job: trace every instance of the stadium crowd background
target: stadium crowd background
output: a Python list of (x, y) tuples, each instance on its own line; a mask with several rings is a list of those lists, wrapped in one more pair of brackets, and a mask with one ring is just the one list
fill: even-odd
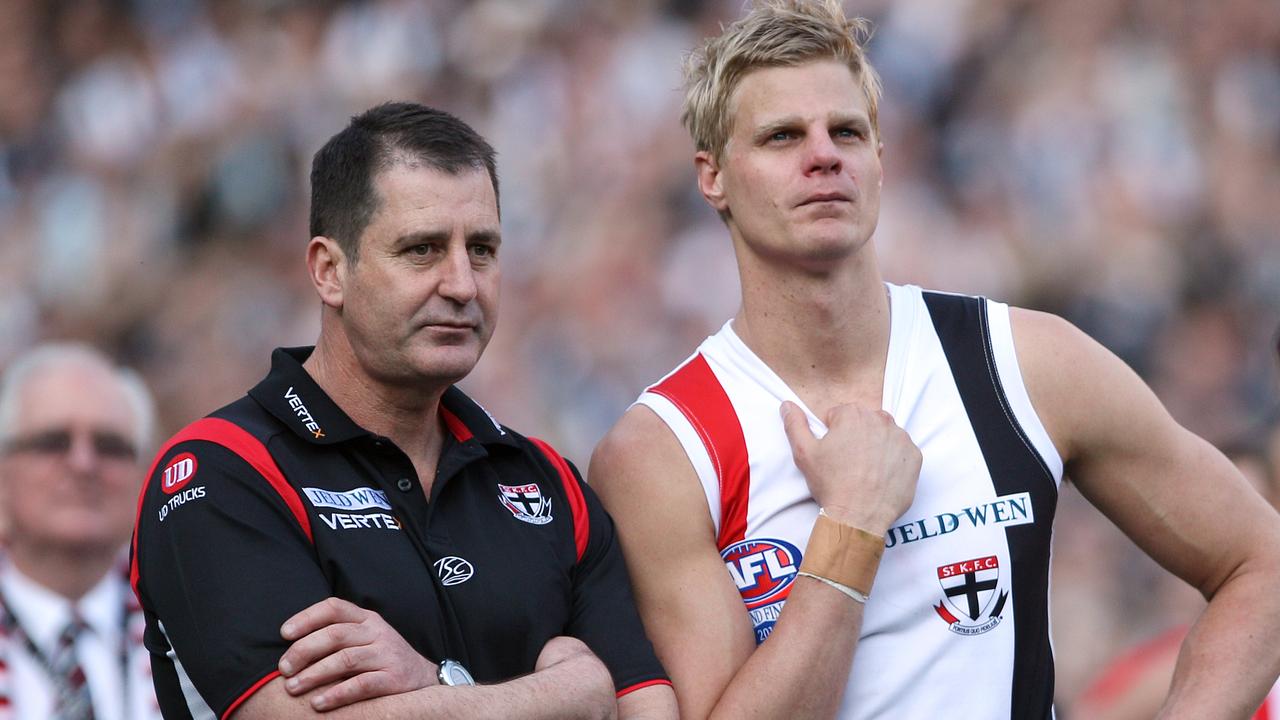
[[(5, 0), (0, 3), (0, 363), (42, 338), (86, 339), (140, 370), (158, 395), (166, 433), (238, 396), (265, 372), (271, 347), (312, 342), (318, 329), (317, 301), (303, 272), (310, 156), (350, 115), (387, 99), (413, 99), (453, 111), (491, 139), (499, 151), (504, 221), (504, 303), (494, 343), (465, 387), (505, 423), (542, 435), (584, 467), (593, 445), (643, 387), (678, 362), (734, 312), (737, 280), (725, 231), (693, 186), (690, 140), (679, 124), (679, 65), (684, 51), (741, 13), (742, 0), (433, 0)], [(870, 52), (887, 88), (881, 116), (887, 179), (877, 241), (889, 280), (973, 293), (1063, 314), (1137, 368), (1182, 423), (1232, 453), (1269, 495), (1280, 481), (1280, 388), (1274, 355), (1280, 304), (1280, 6), (1269, 0), (868, 0), (847, 5), (877, 23)], [(1193, 615), (1200, 598), (1164, 575), (1069, 487), (1059, 506), (1053, 594), (1060, 699), (1068, 704), (1106, 658)]]

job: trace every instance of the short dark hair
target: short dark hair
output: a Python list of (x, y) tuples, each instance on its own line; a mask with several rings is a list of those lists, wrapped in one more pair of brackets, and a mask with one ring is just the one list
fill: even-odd
[(373, 186), (375, 175), (397, 164), (422, 164), (454, 175), (467, 168), (487, 170), (497, 199), (499, 185), (494, 150), (488, 142), (467, 124), (449, 113), (415, 103), (390, 102), (376, 106), (353, 118), (346, 128), (332, 137), (313, 157), (311, 175), (310, 235), (333, 238), (353, 261), (358, 255), (359, 239), (377, 208), (379, 200)]

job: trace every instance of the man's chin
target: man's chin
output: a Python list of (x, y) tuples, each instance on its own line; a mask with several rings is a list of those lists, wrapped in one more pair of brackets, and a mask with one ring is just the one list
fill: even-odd
[(479, 360), (479, 353), (473, 348), (454, 347), (444, 348), (436, 347), (429, 352), (422, 354), (414, 359), (414, 368), (418, 376), (433, 383), (452, 384), (462, 380), (472, 371)]

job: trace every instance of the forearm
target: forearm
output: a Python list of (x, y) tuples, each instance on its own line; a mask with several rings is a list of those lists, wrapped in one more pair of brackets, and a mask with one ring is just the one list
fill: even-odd
[(711, 714), (711, 718), (788, 718), (792, 720), (835, 717), (848, 679), (861, 625), (863, 606), (837, 590), (811, 578), (799, 577), (792, 589), (783, 613), (769, 638), (753, 652), (724, 691)]
[(447, 687), (435, 685), (410, 692), (368, 700), (324, 713), (315, 712), (308, 703), (309, 696), (291, 697), (284, 691), (282, 682), (278, 677), (255, 693), (233, 717), (237, 720), (322, 717), (328, 720), (412, 720), (449, 720), (518, 718), (522, 720), (597, 720), (615, 717), (616, 704), (607, 670), (590, 655), (572, 655), (527, 675), (499, 684), (470, 687)]
[(1177, 663), (1169, 696), (1158, 717), (1162, 720), (1182, 718), (1240, 718), (1252, 716), (1280, 673), (1280, 565), (1272, 561), (1241, 569), (1220, 587), (1184, 642)]

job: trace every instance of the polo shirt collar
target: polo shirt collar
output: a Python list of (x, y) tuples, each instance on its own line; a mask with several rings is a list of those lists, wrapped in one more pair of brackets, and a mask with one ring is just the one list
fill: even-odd
[(461, 443), (473, 440), (485, 445), (504, 445), (514, 447), (519, 447), (512, 435), (484, 408), (468, 396), (456, 386), (450, 386), (443, 395), (441, 401), (441, 414), (447, 427), (454, 439)]
[[(356, 424), (319, 386), (302, 365), (313, 351), (313, 347), (277, 348), (272, 354), (272, 367), (266, 378), (248, 392), (251, 397), (300, 437), (314, 444), (327, 445), (371, 435), (368, 431)], [(518, 447), (518, 443), (486, 410), (455, 386), (450, 386), (441, 399), (441, 416), (452, 437), (459, 443), (476, 442), (482, 445), (502, 445)]]
[(300, 437), (315, 444), (326, 445), (345, 441), (370, 434), (349, 418), (318, 385), (302, 365), (314, 350), (313, 346), (292, 348), (278, 348), (273, 352), (271, 369), (267, 376), (247, 394)]

